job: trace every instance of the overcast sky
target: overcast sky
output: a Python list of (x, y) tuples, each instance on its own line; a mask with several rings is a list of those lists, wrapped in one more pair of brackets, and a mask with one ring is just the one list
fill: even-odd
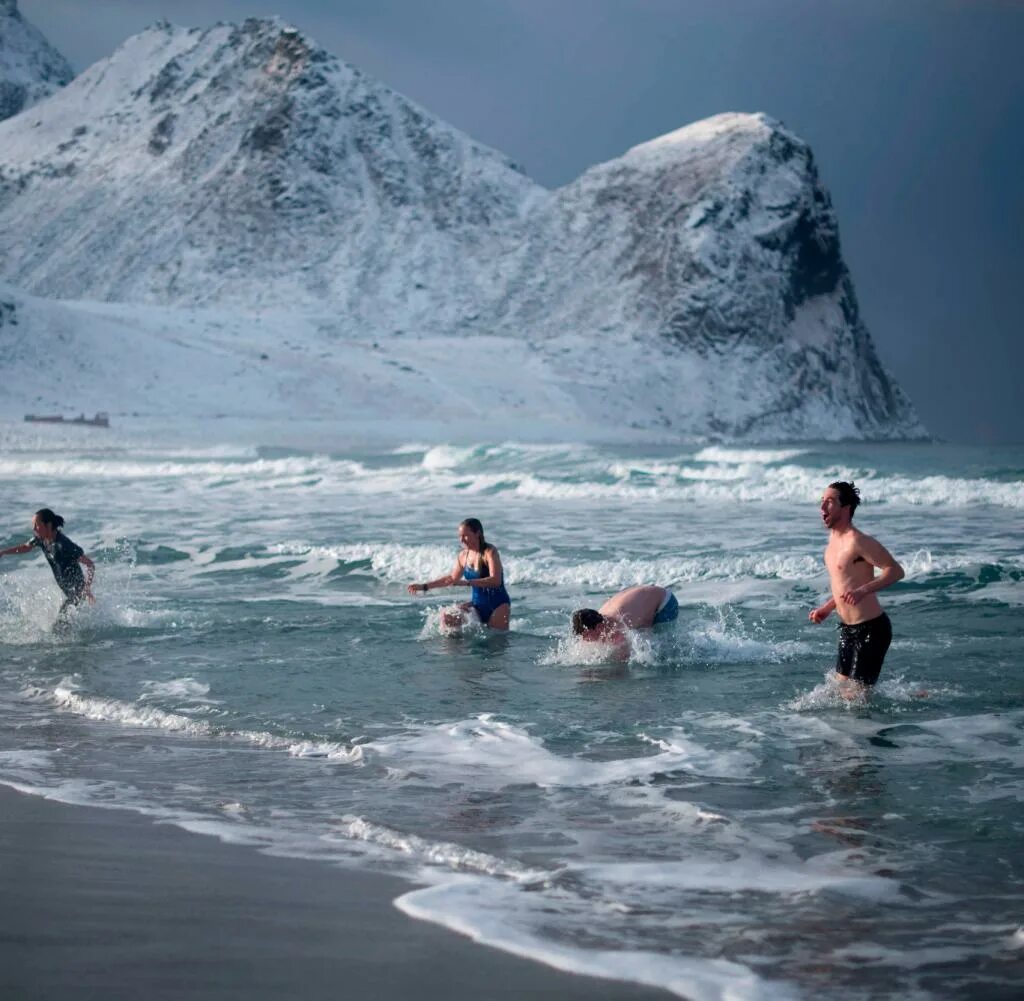
[(322, 45), (481, 141), (504, 151), (547, 187), (564, 184), (595, 163), (618, 156), (632, 145), (722, 111), (767, 112), (810, 143), (837, 210), (845, 258), (852, 272), (863, 315), (884, 361), (914, 401), (927, 427), (941, 437), (965, 442), (1024, 442), (1024, 180), (1024, 0), (20, 0), (19, 8), (79, 70), (111, 53), (122, 40), (160, 18), (191, 27), (277, 13)]

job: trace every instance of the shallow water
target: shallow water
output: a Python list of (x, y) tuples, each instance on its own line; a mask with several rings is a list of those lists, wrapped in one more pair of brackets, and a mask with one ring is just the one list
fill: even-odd
[[(284, 430), (108, 431), (0, 425), (0, 475), (6, 499), (5, 547), (26, 540), (32, 511), (47, 504), (68, 518), (67, 533), (98, 561), (97, 605), (84, 611), (66, 638), (50, 632), (59, 597), (44, 561), (34, 555), (0, 560), (0, 781), (70, 802), (129, 806), (197, 830), (278, 853), (402, 873), (418, 885), (397, 902), (406, 911), (558, 966), (655, 984), (692, 998), (1010, 997), (1020, 990), (1024, 935), (1020, 927), (1024, 600), (1024, 449), (877, 445), (750, 449), (559, 445), (367, 446), (322, 432), (313, 446)], [(828, 685), (836, 629), (805, 619), (826, 592), (817, 497), (834, 478), (855, 478), (866, 500), (856, 520), (904, 562), (908, 579), (882, 596), (896, 632), (877, 693), (867, 706), (837, 699)], [(457, 555), (456, 525), (475, 515), (502, 553), (514, 605), (511, 634), (442, 635), (438, 609), (466, 592), (409, 597), (404, 584), (447, 572)], [(672, 585), (682, 606), (675, 626), (635, 638), (629, 664), (611, 663), (568, 637), (568, 612), (639, 581)]]

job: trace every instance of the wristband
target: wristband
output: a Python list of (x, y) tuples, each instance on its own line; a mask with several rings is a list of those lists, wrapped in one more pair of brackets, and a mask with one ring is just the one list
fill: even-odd
[(428, 586), (425, 582), (421, 587), (423, 593), (426, 593), (428, 590)]

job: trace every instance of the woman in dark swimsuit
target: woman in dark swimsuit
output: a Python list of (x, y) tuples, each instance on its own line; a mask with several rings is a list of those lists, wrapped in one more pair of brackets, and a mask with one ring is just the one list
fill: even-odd
[(473, 613), (491, 629), (503, 631), (509, 628), (511, 601), (504, 584), (503, 569), (498, 550), (485, 540), (482, 524), (476, 518), (468, 518), (459, 524), (459, 539), (463, 548), (451, 573), (428, 582), (408, 585), (409, 594), (424, 593), (434, 588), (457, 586), (472, 587), (471, 600), (460, 604), (457, 612), (444, 612), (442, 620), (447, 627), (459, 627), (465, 622), (468, 615)]
[(58, 616), (58, 625), (64, 622), (66, 614), (70, 608), (78, 605), (85, 599), (91, 602), (95, 600), (90, 589), (95, 571), (94, 563), (83, 550), (60, 531), (65, 520), (46, 507), (36, 512), (32, 522), (33, 536), (28, 542), (0, 551), (0, 556), (28, 553), (34, 549), (40, 549), (50, 565), (56, 581), (65, 597)]

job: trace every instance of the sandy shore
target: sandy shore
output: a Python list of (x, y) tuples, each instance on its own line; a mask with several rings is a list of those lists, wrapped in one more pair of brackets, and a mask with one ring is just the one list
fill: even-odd
[(0, 997), (20, 1001), (48, 999), (247, 999), (462, 999), (541, 998), (639, 1001), (669, 998), (667, 993), (617, 982), (570, 975), (472, 943), (469, 939), (402, 915), (390, 902), (409, 886), (388, 876), (352, 872), (312, 862), (276, 858), (153, 822), (132, 812), (62, 805), (0, 786)]

